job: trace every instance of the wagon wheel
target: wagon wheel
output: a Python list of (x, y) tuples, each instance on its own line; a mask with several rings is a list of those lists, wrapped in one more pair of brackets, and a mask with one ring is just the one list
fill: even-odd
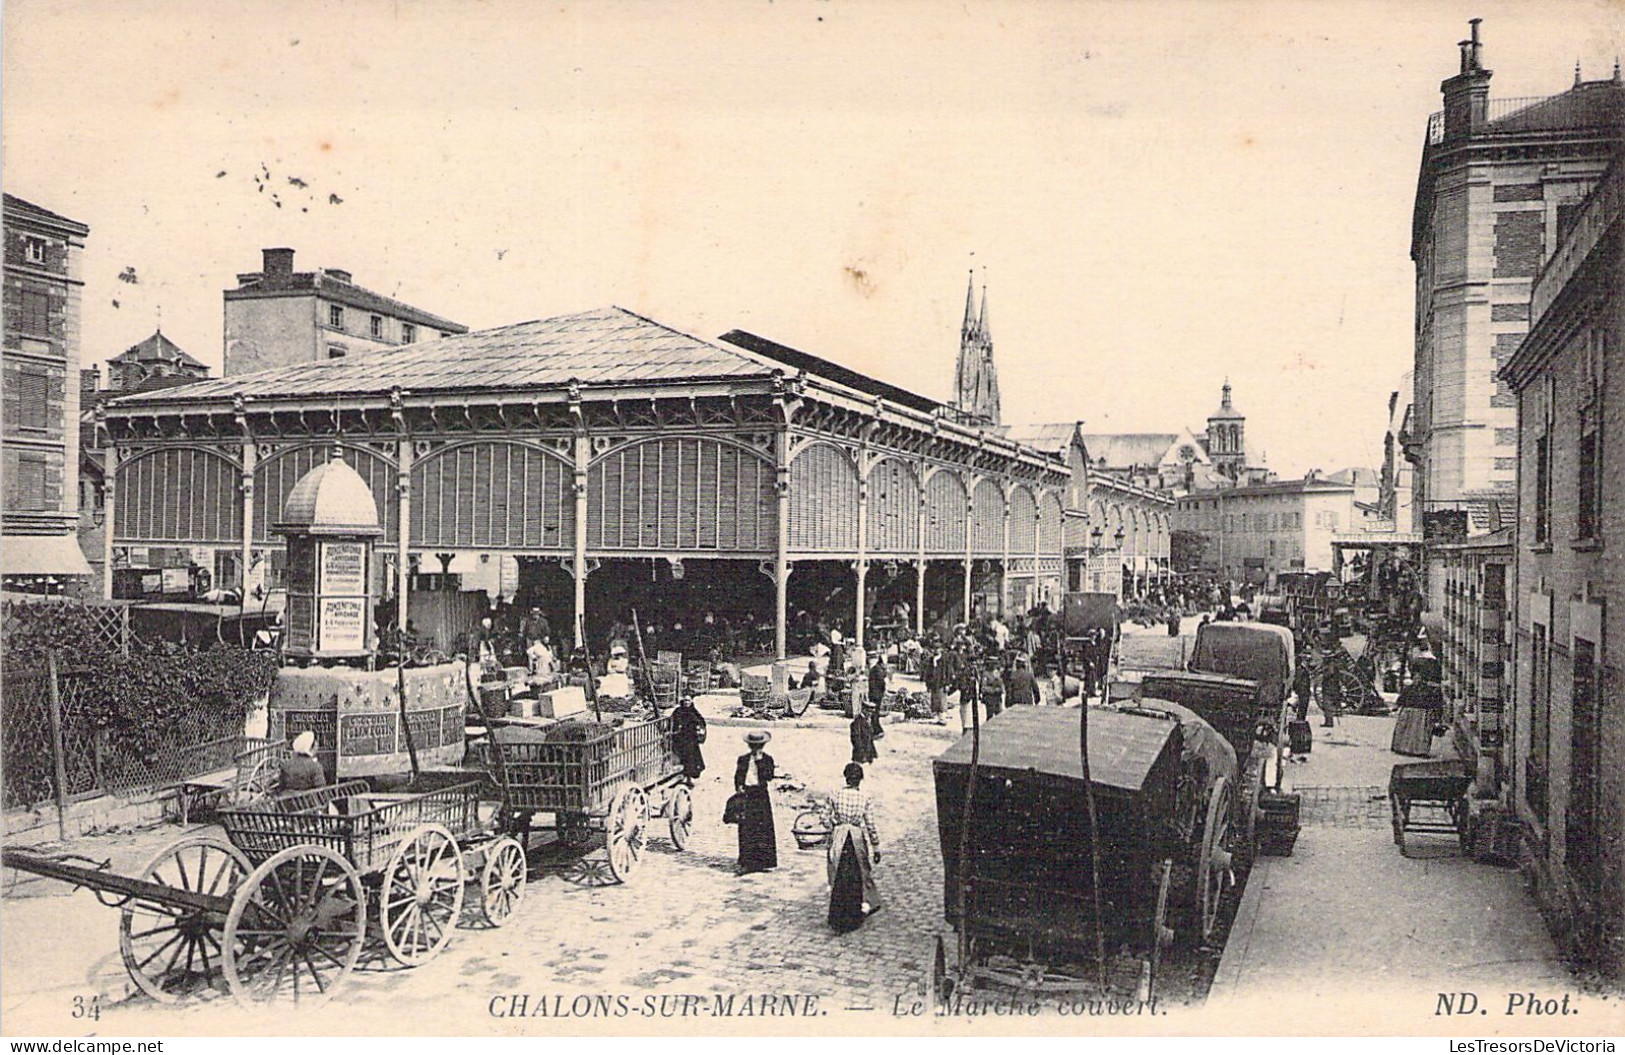
[(233, 785), (229, 794), (230, 805), (240, 807), (249, 805), (275, 793), (279, 770), (279, 766), (268, 756), (261, 756), (247, 773), (240, 775)]
[(487, 923), (493, 927), (501, 927), (514, 912), (523, 896), (527, 874), (527, 861), (522, 845), (509, 835), (495, 841), (488, 850), (481, 876), (481, 912)]
[[(217, 974), (222, 968), (222, 914), (162, 904), (154, 900), (133, 900), (125, 904), (121, 912), (119, 941), (121, 957), (132, 979), (141, 990), (157, 1001), (171, 1004), (195, 986), (217, 984)], [(147, 882), (174, 889), (230, 899), (251, 867), (246, 857), (231, 843), (214, 835), (191, 835), (170, 845), (153, 858), (138, 876)]]
[(1172, 883), (1172, 861), (1166, 858), (1157, 869), (1157, 893), (1149, 937), (1150, 945), (1137, 996), (1141, 1001), (1148, 1001), (1155, 996), (1161, 970), (1161, 962), (1164, 950), (1173, 945), (1174, 933), (1167, 925), (1169, 894)]
[(679, 783), (669, 794), (665, 810), (668, 819), (671, 843), (679, 850), (685, 850), (689, 844), (694, 812), (691, 793), (686, 783)]
[(606, 851), (611, 872), (619, 882), (626, 883), (639, 866), (647, 840), (647, 830), (650, 814), (648, 797), (641, 787), (629, 784), (618, 792), (612, 802), (606, 824)]
[(1238, 848), (1238, 856), (1250, 864), (1257, 857), (1258, 839), (1258, 827), (1262, 812), (1259, 803), (1266, 784), (1266, 775), (1265, 768), (1261, 758), (1257, 767), (1257, 780), (1248, 780), (1246, 794), (1239, 817), (1242, 825), (1241, 842)]
[(461, 911), (464, 894), (462, 864), (459, 848), (451, 832), (439, 824), (426, 824), (415, 829), (398, 845), (385, 870), (378, 898), (378, 913), (386, 946), (397, 961), (408, 966), (417, 966), (435, 957), (450, 940), (453, 926)]
[(325, 1002), (348, 978), (362, 952), (365, 930), (366, 893), (356, 869), (336, 851), (315, 844), (287, 848), (261, 863), (241, 884), (226, 919), (222, 942), (225, 978), (233, 995), (242, 1005), (251, 1006), (286, 998), (310, 1007)]
[(1216, 930), (1220, 902), (1231, 875), (1232, 857), (1224, 845), (1227, 841), (1232, 792), (1229, 780), (1221, 776), (1209, 794), (1206, 820), (1200, 854), (1197, 864), (1197, 903), (1200, 941), (1207, 942)]

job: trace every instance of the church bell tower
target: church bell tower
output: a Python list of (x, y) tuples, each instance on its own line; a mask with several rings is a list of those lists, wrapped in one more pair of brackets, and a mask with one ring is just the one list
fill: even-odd
[(1245, 443), (1245, 416), (1233, 405), (1231, 387), (1227, 378), (1222, 388), (1221, 406), (1207, 418), (1208, 453), (1214, 468), (1233, 481), (1239, 478), (1247, 463)]

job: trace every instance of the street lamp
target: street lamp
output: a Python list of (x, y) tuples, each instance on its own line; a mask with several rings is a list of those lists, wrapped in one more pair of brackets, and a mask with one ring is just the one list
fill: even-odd
[(1122, 549), (1125, 536), (1125, 531), (1120, 527), (1114, 534), (1115, 547), (1120, 550)]

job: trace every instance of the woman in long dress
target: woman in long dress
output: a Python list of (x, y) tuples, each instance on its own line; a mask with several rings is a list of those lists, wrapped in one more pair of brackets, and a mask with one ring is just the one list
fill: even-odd
[(672, 743), (686, 777), (691, 781), (697, 779), (706, 768), (701, 746), (705, 741), (707, 733), (706, 721), (695, 707), (693, 697), (685, 695), (672, 715)]
[(864, 773), (862, 765), (848, 763), (844, 771), (846, 786), (825, 804), (824, 811), (832, 829), (828, 846), (827, 869), (831, 889), (827, 922), (838, 934), (855, 930), (864, 920), (882, 907), (882, 900), (873, 876), (873, 868), (880, 858), (878, 835), (873, 820), (871, 798), (861, 788)]
[(738, 758), (735, 777), (735, 790), (743, 799), (738, 828), (739, 851), (738, 864), (740, 875), (777, 868), (776, 834), (769, 785), (775, 774), (774, 759), (762, 750), (771, 737), (769, 732), (758, 730), (747, 733), (744, 738), (749, 750)]

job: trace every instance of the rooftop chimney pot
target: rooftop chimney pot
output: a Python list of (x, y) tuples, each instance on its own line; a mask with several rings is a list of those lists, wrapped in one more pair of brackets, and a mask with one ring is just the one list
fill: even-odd
[(272, 281), (280, 277), (290, 276), (293, 272), (294, 249), (289, 248), (267, 248), (262, 251), (263, 259), (263, 271), (266, 279)]

